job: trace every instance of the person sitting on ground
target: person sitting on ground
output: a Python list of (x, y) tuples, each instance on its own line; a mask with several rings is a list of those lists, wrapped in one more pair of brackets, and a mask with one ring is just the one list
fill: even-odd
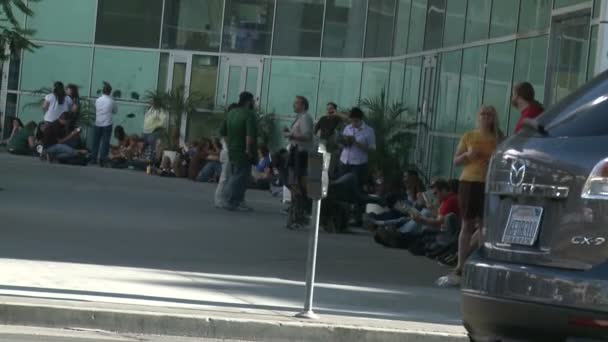
[(222, 150), (221, 142), (219, 139), (215, 139), (212, 141), (208, 141), (206, 145), (206, 154), (205, 163), (203, 167), (197, 176), (197, 182), (211, 182), (216, 183), (219, 179), (221, 175), (222, 169), (222, 165), (220, 161), (220, 154)]
[(43, 147), (47, 157), (47, 160), (51, 161), (56, 160), (61, 161), (80, 156), (86, 156), (89, 152), (85, 149), (75, 149), (65, 143), (76, 136), (80, 134), (80, 129), (78, 128), (68, 134), (66, 128), (69, 123), (70, 112), (63, 112), (55, 122), (49, 123), (44, 132), (42, 139)]
[(258, 149), (258, 163), (252, 169), (252, 187), (263, 190), (270, 190), (270, 184), (273, 178), (272, 164), (269, 149), (265, 145), (261, 145)]
[(449, 214), (456, 214), (457, 217), (460, 217), (458, 197), (452, 190), (450, 183), (444, 180), (436, 180), (431, 187), (434, 195), (440, 203), (439, 209), (436, 217), (425, 217), (424, 215), (413, 212), (412, 219), (419, 224), (425, 227), (426, 229), (437, 230), (445, 229), (445, 223), (446, 225), (445, 217)]
[(44, 121), (40, 121), (42, 122), (39, 122), (35, 131), (35, 145), (38, 146), (42, 147), (43, 141), (42, 142), (45, 129), (48, 127), (48, 123)]
[(2, 141), (2, 143), (8, 143), (24, 126), (22, 122), (19, 118), (15, 117), (9, 117), (7, 121), (10, 122), (10, 126), (11, 132), (9, 136), (6, 140)]
[(23, 128), (17, 131), (8, 142), (7, 146), (9, 153), (20, 155), (32, 155), (34, 151), (35, 147), (35, 131), (37, 126), (35, 122), (31, 121)]

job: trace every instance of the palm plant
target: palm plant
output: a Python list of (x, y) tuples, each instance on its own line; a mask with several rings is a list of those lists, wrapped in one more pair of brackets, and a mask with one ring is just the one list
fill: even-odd
[(399, 171), (408, 166), (410, 152), (414, 143), (415, 133), (413, 130), (419, 126), (424, 126), (427, 124), (417, 122), (408, 109), (403, 103), (399, 102), (388, 103), (385, 89), (383, 88), (379, 96), (372, 98), (366, 98), (360, 101), (360, 105), (367, 113), (367, 123), (374, 128), (376, 139), (376, 151), (371, 157), (370, 161), (372, 166), (382, 171), (386, 179), (390, 181), (398, 180), (401, 176)]
[[(13, 53), (20, 50), (25, 50), (32, 51), (40, 46), (35, 44), (30, 40), (35, 31), (30, 29), (26, 29), (22, 27), (17, 18), (16, 12), (20, 12), (27, 16), (32, 16), (34, 13), (28, 6), (24, 0), (0, 0), (0, 60), (5, 60)], [(37, 2), (41, 0), (28, 0), (31, 2)], [(8, 54), (7, 52), (6, 47), (8, 47)]]
[(180, 130), (182, 127), (184, 115), (189, 115), (194, 113), (208, 105), (210, 99), (197, 92), (187, 94), (185, 86), (181, 86), (170, 90), (171, 91), (153, 90), (147, 92), (144, 99), (149, 102), (157, 104), (162, 109), (167, 111), (169, 116), (168, 127), (165, 136), (165, 140), (168, 144), (168, 148), (172, 150), (179, 148)]

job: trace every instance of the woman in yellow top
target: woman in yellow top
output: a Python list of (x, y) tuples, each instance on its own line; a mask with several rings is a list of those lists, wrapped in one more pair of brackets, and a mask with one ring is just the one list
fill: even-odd
[(485, 193), (485, 181), (490, 159), (502, 137), (502, 133), (498, 127), (499, 123), (496, 109), (492, 106), (482, 105), (477, 115), (477, 129), (465, 133), (462, 137), (454, 157), (454, 165), (464, 167), (460, 178), (459, 193), (459, 201), (462, 224), (459, 240), (458, 259), (458, 264), (454, 272), (455, 276), (459, 277), (467, 257), (471, 251), (471, 243), (472, 237), (478, 227), (481, 227), (483, 216)]

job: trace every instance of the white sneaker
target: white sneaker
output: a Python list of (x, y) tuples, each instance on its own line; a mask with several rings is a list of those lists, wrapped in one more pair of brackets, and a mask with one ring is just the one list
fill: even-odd
[(438, 279), (435, 284), (439, 287), (459, 287), (461, 282), (461, 277), (453, 273), (451, 273)]

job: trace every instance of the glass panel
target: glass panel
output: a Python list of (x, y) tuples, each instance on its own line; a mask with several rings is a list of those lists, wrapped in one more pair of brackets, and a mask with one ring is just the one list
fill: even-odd
[(449, 138), (439, 137), (433, 137), (433, 148), (431, 158), (431, 171), (430, 175), (429, 175), (431, 179), (438, 178), (448, 179), (450, 176), (454, 151), (453, 150), (453, 139)]
[(162, 0), (132, 0), (128, 1), (120, 0), (99, 0), (95, 43), (99, 44), (155, 48), (159, 48), (160, 33), (162, 10)]
[(418, 57), (406, 60), (406, 69), (404, 83), (404, 92), (403, 99), (404, 105), (407, 109), (407, 116), (412, 119), (416, 119), (418, 108), (418, 103), (420, 87), (422, 64), (422, 57)]
[(446, 9), (446, 0), (429, 0), (428, 7), (426, 31), (424, 49), (429, 50), (439, 48), (442, 46), (443, 34)]
[(174, 65), (173, 72), (173, 76), (171, 85), (171, 89), (173, 89), (174, 90), (185, 86), (186, 78), (186, 76), (187, 64), (183, 63), (175, 63)]
[[(146, 91), (157, 88), (158, 74), (158, 67), (160, 63), (160, 54), (156, 52), (96, 48), (93, 69), (93, 79), (91, 91), (93, 95), (100, 94), (102, 83), (105, 81), (110, 83), (114, 89), (115, 97), (125, 99), (131, 99), (135, 100), (143, 98)], [(118, 92), (120, 96), (115, 95)]]
[(194, 55), (192, 58), (192, 66), (191, 77), (190, 92), (200, 94), (209, 101), (207, 109), (212, 109), (214, 105), (216, 90), (216, 85), (218, 69), (218, 57), (210, 56), (200, 56)]
[(513, 34), (516, 32), (517, 28), (520, 0), (498, 0), (493, 2), (490, 32), (490, 37), (498, 37)]
[(298, 56), (319, 56), (321, 45), (321, 34), (323, 22), (324, 0), (279, 0), (277, 5), (274, 34), (273, 55)]
[(321, 76), (319, 88), (319, 96), (318, 105), (319, 111), (323, 110), (328, 102), (334, 102), (338, 104), (339, 108), (349, 108), (357, 105), (359, 99), (362, 73), (362, 63), (358, 62), (352, 62), (324, 61), (321, 65)]
[(395, 31), (393, 47), (394, 51), (393, 55), (398, 56), (407, 54), (407, 47), (409, 32), (410, 15), (412, 0), (399, 0), (397, 6), (398, 4), (397, 16), (395, 26)]
[(422, 51), (424, 43), (424, 37), (426, 20), (427, 4), (427, 0), (412, 0), (412, 11), (411, 17), (408, 47), (408, 51), (409, 53)]
[(515, 41), (505, 43), (490, 45), (488, 49), (488, 59), (487, 63), (484, 96), (483, 103), (487, 105), (493, 105), (497, 110), (500, 123), (500, 127), (503, 132), (506, 132), (508, 128), (509, 115), (511, 103), (512, 81), (515, 50)]
[(158, 81), (158, 85), (157, 89), (162, 91), (166, 91), (167, 89), (167, 83), (169, 63), (169, 57), (170, 57), (169, 53), (161, 53), (160, 55), (159, 72)]
[(391, 104), (396, 103), (403, 102), (403, 90), (405, 70), (405, 60), (401, 61), (393, 61), (391, 64), (390, 78), (390, 82), (388, 92), (388, 103)]
[(36, 15), (29, 17), (27, 21), (28, 28), (35, 30), (34, 38), (40, 40), (45, 40), (84, 43), (92, 43), (95, 21), (96, 0), (54, 0), (52, 1), (30, 2), (29, 6), (33, 10)]
[(367, 7), (366, 1), (357, 1), (327, 0), (326, 9), (326, 17), (323, 41), (323, 57), (361, 57), (363, 52), (363, 40), (365, 25), (361, 24), (365, 22)]
[(489, 38), (488, 37), (490, 14), (492, 1), (486, 0), (469, 0), (466, 21), (465, 42), (472, 42)]
[(367, 22), (367, 29), (365, 43), (365, 57), (385, 57), (391, 55), (391, 43), (393, 40), (393, 36), (395, 9), (396, 4), (395, 0), (369, 0), (369, 8)]
[(558, 9), (557, 8), (570, 6), (588, 2), (591, 2), (591, 0), (555, 0), (555, 3), (554, 8)]
[(361, 99), (374, 99), (378, 98), (383, 90), (387, 93), (388, 89), (390, 62), (367, 62), (363, 64), (363, 71), (361, 91)]
[(165, 6), (162, 49), (179, 49), (201, 51), (210, 51), (215, 52), (219, 51), (220, 40), (222, 21), (222, 14), (224, 6), (224, 0), (173, 0), (165, 2)]
[(228, 99), (227, 104), (228, 105), (234, 102), (238, 102), (239, 96), (241, 92), (241, 82), (242, 68), (241, 66), (231, 65), (229, 68), (228, 84), (227, 99)]
[(246, 79), (245, 90), (257, 95), (258, 91), (257, 87), (258, 81), (259, 68), (257, 67), (247, 67), (246, 74)]
[[(534, 85), (537, 99), (542, 101), (544, 94), (545, 75), (547, 59), (548, 39), (548, 35), (539, 37), (521, 40), (517, 41), (516, 55), (514, 73), (514, 83), (518, 83), (523, 81), (527, 81)], [(508, 132), (512, 132), (520, 115), (516, 108), (511, 107), (511, 113), (509, 121), (509, 127)]]
[(447, 10), (445, 22), (444, 37), (444, 46), (460, 45), (464, 42), (465, 21), (467, 0), (451, 0), (447, 2)]
[(73, 83), (81, 87), (80, 96), (89, 96), (89, 88), (91, 72), (90, 65), (92, 57), (93, 49), (85, 47), (44, 45), (39, 49), (34, 52), (26, 51), (24, 54), (21, 81), (20, 86), (21, 90), (30, 91), (35, 91), (44, 88), (50, 89), (55, 81), (62, 81), (65, 83)]
[(21, 64), (21, 59), (22, 51), (17, 51), (11, 55), (10, 59), (8, 79), (8, 90), (18, 90)]
[(41, 109), (41, 105), (43, 100), (43, 96), (21, 94), (19, 97), (19, 112), (15, 114), (21, 119), (24, 124), (30, 121), (38, 122), (43, 121), (43, 113)]
[(587, 80), (592, 79), (595, 75), (596, 59), (598, 39), (598, 24), (591, 27), (590, 43), (588, 63), (587, 68), (588, 68), (587, 73)]
[[(123, 126), (127, 134), (136, 134), (138, 135), (142, 133), (143, 127), (144, 116), (147, 109), (146, 105), (130, 103), (121, 101), (117, 101), (117, 105), (118, 111), (113, 117), (114, 126), (119, 125)], [(135, 114), (135, 118), (128, 118), (127, 115), (130, 114)]]
[(226, 5), (224, 21), (224, 33), (222, 50), (226, 52), (237, 52), (259, 54), (269, 54), (272, 36), (272, 29), (274, 10), (274, 0), (226, 0)]
[(454, 132), (456, 122), (458, 103), (458, 96), (460, 84), (460, 74), (462, 59), (462, 50), (442, 54), (437, 105), (437, 111), (436, 130), (449, 133)]
[(594, 0), (593, 13), (593, 18), (598, 18), (600, 15), (601, 8), (601, 4), (602, 0)]
[(521, 3), (520, 10), (519, 27), (518, 32), (522, 33), (537, 30), (547, 29), (549, 25), (551, 13), (551, 0), (523, 0)]
[(552, 25), (552, 51), (555, 53), (551, 73), (552, 86), (551, 93), (551, 102), (555, 103), (566, 96), (586, 82), (587, 74), (587, 68), (588, 44), (590, 16), (582, 16), (556, 22)]
[(260, 99), (260, 107), (262, 111), (266, 111), (268, 109), (266, 108), (268, 101), (268, 97), (270, 80), (271, 60), (271, 59), (267, 58), (269, 59), (264, 59), (264, 64), (262, 84), (262, 89)]
[(459, 92), (459, 106), (456, 131), (458, 133), (463, 133), (476, 127), (476, 115), (482, 102), (483, 89), (484, 85), (484, 71), (485, 69), (487, 46), (481, 46), (463, 50), (462, 74)]
[(268, 110), (280, 116), (291, 115), (293, 112), (292, 104), (295, 96), (299, 95), (307, 98), (310, 104), (309, 112), (314, 118), (316, 111), (317, 98), (316, 98), (320, 67), (320, 63), (316, 61), (289, 60), (273, 59), (270, 79), (269, 100)]

